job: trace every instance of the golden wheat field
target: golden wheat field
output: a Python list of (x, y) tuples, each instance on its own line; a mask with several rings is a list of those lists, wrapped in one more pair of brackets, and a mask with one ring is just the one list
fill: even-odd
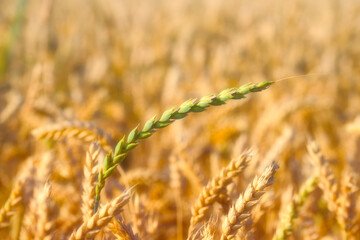
[(244, 239), (248, 240), (319, 239), (360, 239), (360, 18), (360, 0), (273, 0), (223, 0), (177, 0), (0, 0), (0, 240), (26, 239), (45, 240), (56, 239), (193, 240), (197, 239), (214, 240)]

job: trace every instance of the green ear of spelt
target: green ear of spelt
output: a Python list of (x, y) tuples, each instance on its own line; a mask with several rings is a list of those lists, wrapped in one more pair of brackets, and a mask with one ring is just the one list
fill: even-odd
[(177, 108), (174, 107), (167, 110), (162, 114), (159, 120), (156, 120), (156, 115), (145, 123), (143, 128), (140, 132), (138, 126), (129, 133), (127, 137), (124, 136), (118, 143), (115, 148), (114, 153), (111, 152), (107, 154), (104, 163), (104, 167), (100, 169), (98, 176), (98, 182), (96, 188), (96, 193), (94, 209), (94, 213), (97, 212), (99, 204), (101, 191), (105, 184), (105, 179), (111, 175), (115, 169), (117, 164), (122, 162), (126, 158), (127, 154), (139, 144), (141, 139), (149, 138), (157, 129), (163, 128), (168, 126), (176, 120), (186, 117), (189, 112), (201, 112), (212, 106), (217, 106), (225, 104), (230, 99), (243, 99), (248, 93), (261, 91), (267, 89), (273, 82), (269, 81), (265, 81), (256, 84), (250, 83), (244, 85), (238, 88), (232, 88), (226, 89), (216, 95), (213, 94), (205, 96), (199, 99), (190, 99), (186, 101)]

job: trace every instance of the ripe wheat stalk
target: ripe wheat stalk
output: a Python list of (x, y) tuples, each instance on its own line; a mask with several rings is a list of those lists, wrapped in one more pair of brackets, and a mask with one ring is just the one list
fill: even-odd
[(196, 225), (202, 222), (212, 204), (216, 201), (222, 200), (222, 199), (226, 193), (226, 188), (232, 181), (235, 177), (239, 176), (246, 167), (250, 161), (252, 152), (247, 152), (236, 158), (231, 161), (228, 166), (221, 170), (220, 175), (211, 180), (203, 189), (195, 203), (192, 209), (192, 216), (190, 221), (189, 234), (190, 237), (196, 229)]
[(274, 176), (279, 166), (274, 162), (273, 162), (264, 170), (260, 177), (256, 176), (246, 189), (243, 195), (240, 195), (233, 206), (230, 209), (223, 223), (222, 227), (222, 231), (221, 240), (227, 240), (234, 239), (239, 229), (243, 226), (246, 219), (250, 217), (252, 208), (257, 204), (260, 198), (265, 192), (264, 189), (274, 183)]
[(36, 138), (41, 139), (47, 139), (58, 140), (66, 138), (76, 138), (81, 140), (85, 142), (91, 142), (98, 141), (103, 146), (107, 148), (111, 145), (112, 141), (113, 141), (110, 135), (103, 130), (97, 127), (93, 124), (87, 122), (73, 121), (64, 121), (66, 122), (58, 123), (38, 128), (32, 131), (32, 133)]
[(131, 189), (125, 192), (102, 207), (89, 219), (83, 222), (83, 224), (76, 230), (72, 234), (69, 239), (73, 240), (88, 239), (94, 238), (99, 231), (110, 222), (112, 218), (121, 212), (122, 208), (127, 204), (130, 199), (131, 195)]
[(100, 147), (97, 142), (95, 142), (90, 145), (89, 149), (86, 153), (86, 161), (84, 167), (84, 175), (83, 186), (82, 203), (83, 203), (82, 207), (83, 221), (90, 219), (93, 214), (95, 193), (95, 188), (96, 182), (95, 182), (97, 163), (97, 159), (100, 152)]

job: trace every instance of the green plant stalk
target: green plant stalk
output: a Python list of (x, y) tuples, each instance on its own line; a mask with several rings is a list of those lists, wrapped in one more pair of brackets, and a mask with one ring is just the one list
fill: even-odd
[(284, 240), (288, 238), (292, 235), (293, 231), (293, 227), (295, 219), (297, 218), (300, 210), (308, 198), (310, 194), (314, 191), (316, 186), (318, 183), (318, 176), (314, 176), (309, 178), (301, 188), (297, 196), (296, 196), (287, 210), (286, 214), (283, 216), (285, 216), (282, 220), (280, 228), (277, 230), (273, 238), (273, 240)]
[(3, 42), (1, 43), (0, 50), (0, 82), (4, 80), (3, 76), (5, 72), (6, 68), (10, 55), (10, 51), (12, 46), (19, 36), (22, 28), (25, 14), (28, 1), (26, 0), (18, 0), (15, 19), (14, 20), (8, 33), (3, 36)]
[(237, 88), (229, 88), (224, 90), (217, 95), (212, 94), (201, 98), (199, 100), (195, 99), (189, 99), (177, 108), (174, 107), (167, 110), (163, 113), (159, 120), (156, 120), (156, 115), (146, 122), (142, 130), (138, 132), (138, 127), (134, 128), (128, 135), (127, 138), (123, 137), (118, 143), (114, 151), (107, 154), (104, 161), (104, 167), (100, 169), (98, 176), (98, 182), (96, 186), (96, 194), (94, 208), (94, 213), (96, 213), (98, 209), (100, 198), (100, 194), (105, 184), (105, 180), (113, 173), (118, 163), (122, 162), (127, 157), (128, 153), (138, 145), (140, 140), (147, 138), (154, 134), (156, 129), (167, 127), (176, 120), (186, 117), (189, 112), (202, 112), (208, 107), (222, 105), (227, 101), (231, 99), (243, 99), (248, 93), (261, 91), (267, 89), (274, 82), (268, 81), (255, 84), (249, 83)]

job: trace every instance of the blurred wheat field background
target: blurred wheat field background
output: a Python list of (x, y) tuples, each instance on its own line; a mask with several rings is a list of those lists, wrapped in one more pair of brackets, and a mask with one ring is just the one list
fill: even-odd
[(9, 1), (1, 0), (0, 8), (0, 239), (222, 239), (360, 239), (359, 171), (360, 161), (360, 2), (355, 0), (238, 1), (234, 0), (217, 1), (113, 0), (19, 0)]

